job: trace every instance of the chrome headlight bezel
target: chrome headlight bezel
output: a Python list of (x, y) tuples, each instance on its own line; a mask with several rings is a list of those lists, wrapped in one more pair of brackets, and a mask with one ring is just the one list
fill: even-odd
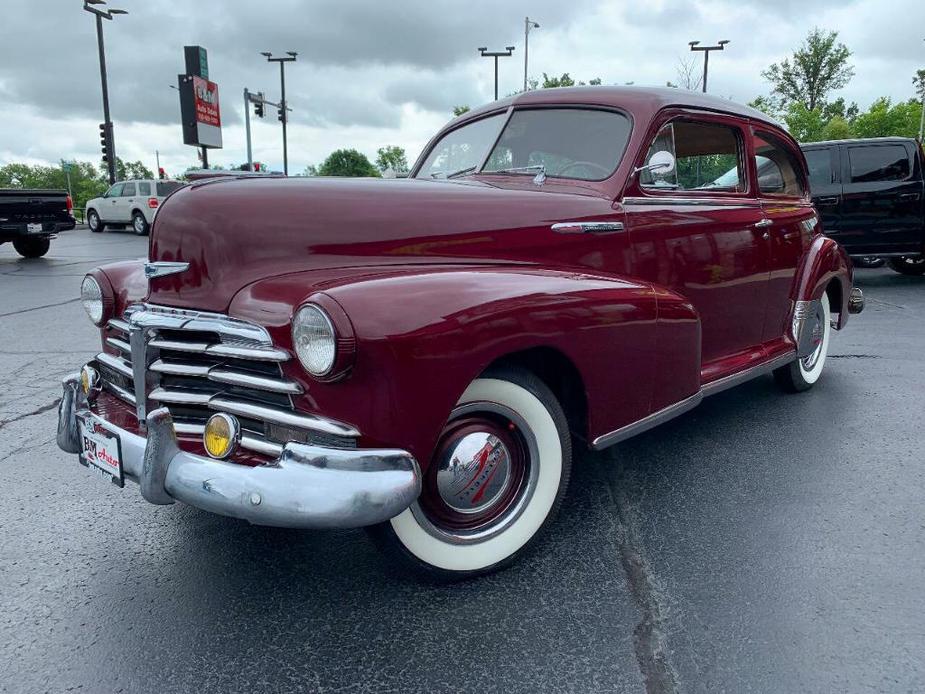
[(314, 303), (306, 303), (300, 307), (293, 318), (292, 327), (292, 337), (293, 347), (302, 366), (309, 374), (317, 378), (323, 378), (330, 375), (334, 369), (338, 356), (337, 333), (330, 316), (322, 307)]
[(93, 324), (99, 327), (103, 325), (108, 318), (107, 313), (107, 308), (111, 311), (112, 299), (107, 296), (103, 287), (99, 280), (91, 274), (87, 274), (82, 281), (81, 286), (80, 295), (81, 303), (89, 318)]

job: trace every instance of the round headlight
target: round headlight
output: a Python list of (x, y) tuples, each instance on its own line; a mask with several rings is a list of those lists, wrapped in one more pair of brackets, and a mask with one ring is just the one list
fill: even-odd
[(298, 358), (305, 369), (312, 375), (321, 377), (329, 373), (334, 365), (337, 351), (335, 330), (329, 317), (321, 308), (312, 304), (305, 304), (297, 313), (293, 322), (293, 342)]
[(103, 292), (98, 282), (91, 275), (87, 275), (83, 280), (81, 287), (81, 302), (91, 321), (98, 326), (102, 324), (104, 312)]

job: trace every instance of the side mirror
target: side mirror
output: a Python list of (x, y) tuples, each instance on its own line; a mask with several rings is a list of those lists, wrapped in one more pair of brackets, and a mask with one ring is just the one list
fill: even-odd
[(666, 175), (672, 173), (675, 169), (675, 158), (673, 154), (665, 150), (656, 151), (649, 159), (648, 163), (635, 169), (634, 174), (637, 174), (643, 171), (648, 171), (653, 174), (658, 175)]

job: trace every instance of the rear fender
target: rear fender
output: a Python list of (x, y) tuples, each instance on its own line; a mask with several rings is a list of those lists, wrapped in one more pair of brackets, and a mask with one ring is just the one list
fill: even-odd
[(830, 300), (834, 296), (837, 303), (830, 306), (831, 310), (838, 313), (837, 328), (842, 330), (848, 319), (848, 301), (852, 285), (853, 271), (849, 257), (841, 246), (829, 237), (820, 234), (815, 236), (803, 258), (797, 277), (794, 301), (810, 301), (820, 299), (831, 283), (835, 282), (836, 291), (830, 290)]

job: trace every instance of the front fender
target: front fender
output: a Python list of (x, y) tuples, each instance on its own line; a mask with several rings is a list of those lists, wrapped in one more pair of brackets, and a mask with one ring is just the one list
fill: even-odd
[(804, 255), (797, 277), (794, 300), (818, 300), (834, 280), (839, 290), (834, 294), (837, 298), (838, 305), (831, 305), (832, 312), (838, 312), (837, 328), (842, 330), (848, 319), (848, 303), (853, 277), (853, 269), (847, 253), (837, 242), (821, 234), (815, 236)]
[(320, 290), (343, 307), (355, 330), (357, 343), (356, 361), (349, 377), (338, 383), (321, 383), (307, 377), (294, 359), (287, 365), (288, 375), (301, 381), (307, 390), (296, 406), (354, 424), (363, 434), (364, 445), (400, 446), (408, 450), (425, 466), (449, 413), (468, 384), (496, 360), (537, 346), (556, 350), (570, 360), (582, 378), (588, 406), (588, 437), (612, 431), (649, 413), (656, 356), (657, 295), (649, 284), (626, 279), (572, 272), (510, 267), (480, 267), (370, 272), (320, 282), (314, 273), (301, 273), (260, 281), (240, 291), (231, 304), (231, 314), (266, 325), (277, 343), (291, 349), (290, 323), (294, 311), (310, 296)]

